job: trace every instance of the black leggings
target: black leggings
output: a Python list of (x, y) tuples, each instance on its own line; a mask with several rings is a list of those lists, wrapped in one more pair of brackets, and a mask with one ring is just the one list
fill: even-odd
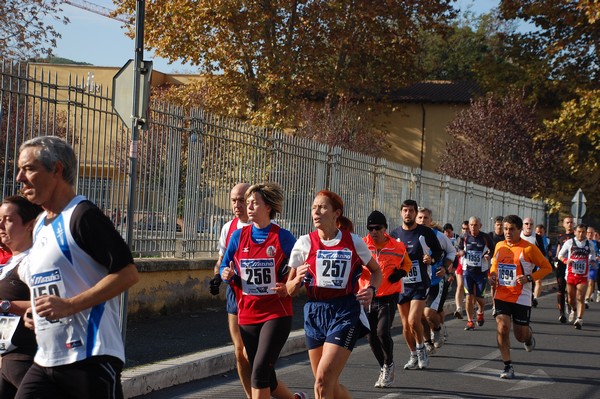
[(376, 297), (371, 303), (370, 310), (368, 314), (368, 318), (370, 326), (370, 331), (368, 337), (368, 341), (372, 351), (382, 368), (384, 364), (390, 366), (393, 362), (393, 341), (391, 333), (391, 329), (395, 314), (397, 310), (398, 294), (380, 297)]
[(292, 324), (292, 317), (289, 316), (270, 320), (260, 324), (244, 325), (240, 325), (241, 336), (244, 343), (252, 370), (251, 379), (251, 387), (259, 389), (270, 388), (271, 392), (276, 389), (278, 384), (274, 367), (281, 351), (290, 333)]
[(566, 285), (567, 285), (565, 277), (565, 273), (566, 267), (562, 262), (558, 262), (558, 268), (557, 266), (556, 271), (557, 289), (558, 287), (557, 296), (557, 300), (559, 312), (562, 314), (565, 312)]

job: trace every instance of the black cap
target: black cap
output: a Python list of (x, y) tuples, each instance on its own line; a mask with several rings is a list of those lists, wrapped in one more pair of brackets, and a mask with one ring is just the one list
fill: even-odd
[(371, 226), (380, 225), (385, 226), (386, 229), (387, 227), (387, 222), (386, 218), (384, 214), (376, 210), (375, 210), (368, 216), (367, 223), (367, 227)]

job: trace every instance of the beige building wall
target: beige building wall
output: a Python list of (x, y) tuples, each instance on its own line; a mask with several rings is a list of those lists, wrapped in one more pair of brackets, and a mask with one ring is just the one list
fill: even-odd
[(456, 116), (462, 110), (466, 108), (468, 104), (428, 103), (419, 104), (418, 103), (397, 104), (392, 110), (382, 106), (374, 112), (373, 120), (376, 128), (388, 132), (389, 151), (384, 158), (394, 162), (412, 167), (421, 167), (425, 170), (436, 172), (439, 165), (441, 155), (446, 149), (446, 144), (450, 138), (446, 132), (446, 127)]

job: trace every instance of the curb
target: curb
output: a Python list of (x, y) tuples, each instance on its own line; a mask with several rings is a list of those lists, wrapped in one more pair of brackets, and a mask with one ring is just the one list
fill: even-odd
[[(232, 345), (228, 345), (158, 362), (123, 370), (122, 376), (122, 384), (125, 398), (132, 398), (177, 385), (232, 371), (236, 369), (236, 364)], [(304, 330), (296, 330), (291, 332), (285, 345), (281, 352), (282, 357), (302, 352), (306, 350)], [(453, 300), (445, 302), (444, 309), (446, 315), (452, 315), (456, 309), (455, 302)], [(553, 278), (552, 281), (544, 280), (542, 292), (546, 293), (556, 288), (556, 282)], [(395, 317), (393, 327), (401, 326), (400, 317)], [(486, 299), (491, 295), (487, 294)]]

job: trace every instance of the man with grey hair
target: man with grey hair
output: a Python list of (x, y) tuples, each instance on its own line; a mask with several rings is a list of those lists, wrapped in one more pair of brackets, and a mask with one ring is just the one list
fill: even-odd
[(31, 292), (31, 307), (24, 318), (26, 325), (35, 329), (38, 345), (33, 364), (22, 381), (16, 397), (20, 399), (69, 397), (86, 398), (124, 398), (120, 378), (125, 358), (120, 323), (119, 295), (140, 279), (130, 250), (109, 219), (92, 203), (76, 193), (74, 187), (78, 164), (72, 147), (62, 139), (52, 136), (33, 138), (21, 144), (17, 180), (22, 186), (21, 192), (30, 201), (41, 206), (45, 212), (38, 218), (34, 230), (34, 240), (27, 267), (19, 269), (20, 278), (29, 285)]
[[(210, 281), (210, 293), (213, 295), (218, 295), (222, 280), (219, 270), (231, 236), (236, 230), (252, 224), (249, 220), (246, 207), (245, 194), (250, 187), (250, 183), (238, 183), (232, 189), (230, 193), (230, 200), (231, 208), (235, 217), (224, 225), (221, 230), (218, 249), (219, 257), (214, 267), (214, 276)], [(231, 338), (234, 346), (234, 350), (237, 372), (247, 397), (250, 398), (252, 394), (251, 387), (251, 369), (242, 339), (238, 322), (238, 311), (236, 298), (233, 290), (230, 285), (227, 285), (226, 294), (227, 303), (226, 308), (228, 315), (228, 324)]]
[(469, 218), (469, 229), (460, 240), (458, 248), (463, 261), (463, 275), (464, 285), (467, 292), (466, 305), (466, 309), (468, 320), (465, 330), (475, 330), (474, 313), (474, 306), (476, 300), (480, 308), (477, 315), (477, 326), (483, 326), (484, 322), (484, 315), (485, 299), (484, 295), (487, 279), (490, 258), (494, 249), (494, 245), (490, 237), (485, 233), (481, 231), (482, 224), (480, 218), (473, 216)]

